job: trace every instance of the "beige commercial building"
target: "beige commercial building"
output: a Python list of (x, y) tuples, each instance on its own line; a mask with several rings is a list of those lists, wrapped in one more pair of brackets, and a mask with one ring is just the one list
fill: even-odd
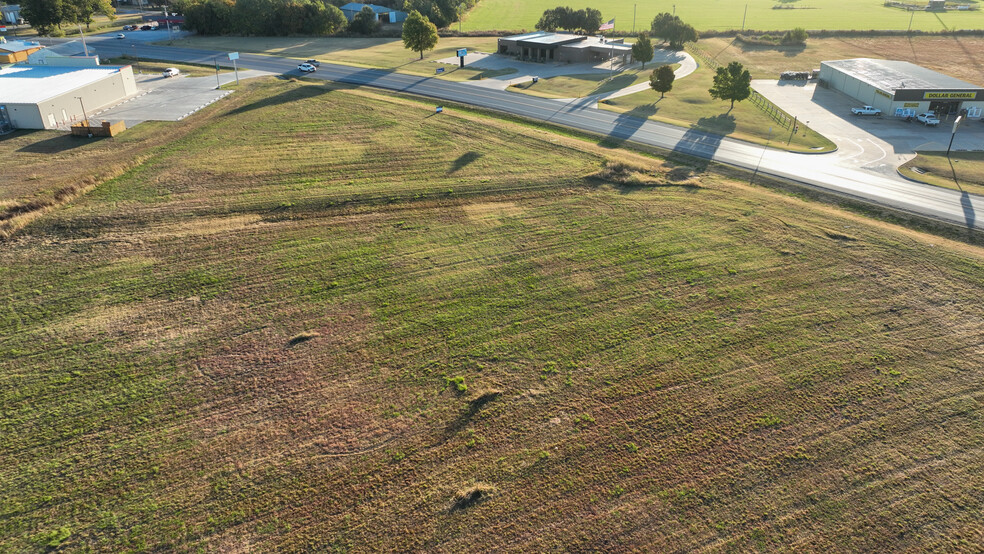
[(131, 66), (70, 67), (46, 65), (15, 65), (0, 70), (0, 111), (14, 129), (51, 129), (70, 124), (135, 94), (137, 90)]
[(624, 43), (624, 39), (609, 39), (597, 36), (588, 36), (541, 31), (498, 38), (498, 54), (511, 55), (525, 61), (575, 63), (595, 63), (609, 60), (613, 58), (620, 63), (626, 64), (632, 62), (631, 46)]

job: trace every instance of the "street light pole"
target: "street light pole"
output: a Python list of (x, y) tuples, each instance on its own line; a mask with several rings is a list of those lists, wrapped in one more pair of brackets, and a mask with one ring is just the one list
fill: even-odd
[(78, 27), (83, 45), (84, 51), (85, 56), (88, 57), (88, 52), (86, 43), (83, 31), (82, 30), (81, 25), (82, 24), (78, 23)]
[(130, 46), (133, 48), (135, 60), (136, 60), (136, 64), (138, 72), (138, 74), (142, 74), (139, 64), (139, 57), (137, 49), (135, 43)]

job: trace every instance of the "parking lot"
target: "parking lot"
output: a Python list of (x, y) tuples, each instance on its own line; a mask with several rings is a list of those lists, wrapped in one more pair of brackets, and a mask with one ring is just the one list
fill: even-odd
[[(166, 78), (156, 73), (152, 75), (136, 75), (138, 94), (116, 105), (96, 113), (93, 117), (114, 122), (122, 120), (130, 127), (147, 120), (168, 121), (178, 121), (232, 92), (228, 90), (216, 89), (216, 77), (192, 77), (182, 76)], [(268, 74), (260, 71), (242, 70), (238, 73), (242, 79)], [(220, 73), (219, 78), (222, 85), (235, 81), (235, 73)]]
[[(875, 116), (854, 116), (850, 108), (860, 106), (859, 102), (839, 92), (817, 87), (815, 82), (756, 80), (751, 84), (755, 90), (787, 112), (836, 143), (839, 151), (835, 154), (841, 164), (869, 169), (889, 175), (895, 175), (895, 168), (915, 156), (916, 151), (945, 151), (951, 138), (952, 120), (945, 120), (937, 127), (927, 127), (915, 121), (907, 122), (889, 115)], [(953, 145), (954, 150), (984, 150), (984, 122), (971, 120), (957, 130)]]

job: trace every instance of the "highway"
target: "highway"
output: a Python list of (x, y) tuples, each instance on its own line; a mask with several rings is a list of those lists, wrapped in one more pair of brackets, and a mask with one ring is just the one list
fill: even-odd
[[(968, 229), (982, 230), (982, 221), (975, 216), (984, 208), (984, 198), (964, 192), (925, 185), (851, 166), (850, 160), (842, 161), (831, 155), (791, 153), (623, 114), (596, 109), (587, 104), (540, 98), (428, 77), (401, 74), (386, 70), (366, 69), (323, 62), (317, 72), (306, 75), (312, 78), (402, 92), (479, 107), (581, 130), (619, 140), (630, 141), (703, 158), (791, 181), (854, 200), (895, 210)], [(129, 55), (135, 52), (142, 58), (210, 64), (218, 60), (223, 67), (232, 67), (225, 53), (155, 45), (139, 42), (122, 44), (112, 38), (90, 37), (88, 46), (105, 56), (117, 55), (123, 47)], [(299, 60), (274, 56), (242, 54), (238, 65), (264, 71), (299, 74), (296, 68)]]

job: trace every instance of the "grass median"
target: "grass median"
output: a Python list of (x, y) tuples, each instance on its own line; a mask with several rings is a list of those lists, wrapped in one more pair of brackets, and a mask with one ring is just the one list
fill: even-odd
[(901, 174), (911, 179), (936, 186), (963, 191), (973, 194), (984, 195), (984, 154), (977, 152), (952, 152), (948, 158), (944, 152), (919, 152), (915, 158), (902, 165), (899, 169)]

